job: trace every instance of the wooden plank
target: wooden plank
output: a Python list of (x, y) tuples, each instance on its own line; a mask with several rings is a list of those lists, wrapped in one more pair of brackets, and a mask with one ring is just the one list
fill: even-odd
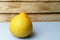
[[(32, 22), (53, 22), (60, 21), (60, 14), (28, 14), (29, 17)], [(0, 22), (10, 22), (10, 21), (15, 15), (19, 15), (17, 14), (0, 14)]]
[(22, 11), (26, 11), (28, 13), (40, 13), (53, 12), (60, 12), (60, 2), (0, 2), (0, 13), (18, 13)]
[(0, 0), (1, 1), (60, 1), (60, 0)]

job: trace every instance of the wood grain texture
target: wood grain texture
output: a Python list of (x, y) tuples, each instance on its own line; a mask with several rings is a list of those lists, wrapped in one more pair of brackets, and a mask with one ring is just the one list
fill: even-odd
[[(57, 22), (55, 21), (60, 21), (60, 14), (28, 14), (29, 17), (32, 22), (55, 22), (53, 21)], [(10, 22), (10, 21), (15, 15), (19, 15), (17, 14), (0, 14), (0, 22)]]
[(26, 11), (28, 13), (39, 13), (52, 12), (60, 12), (60, 2), (0, 2), (0, 13), (18, 13), (22, 11)]
[(60, 1), (60, 0), (0, 0), (1, 1)]

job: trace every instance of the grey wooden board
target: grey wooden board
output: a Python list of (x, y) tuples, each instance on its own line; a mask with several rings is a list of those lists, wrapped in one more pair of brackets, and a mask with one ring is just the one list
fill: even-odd
[(4, 23), (0, 23), (0, 40), (60, 40), (60, 22), (33, 22), (33, 32), (34, 34), (30, 37), (22, 39), (21, 38), (17, 38), (11, 34), (11, 32), (9, 30), (9, 22), (2, 22)]
[(40, 13), (53, 12), (60, 12), (60, 2), (0, 2), (0, 13), (18, 13), (22, 11), (26, 11), (28, 13)]

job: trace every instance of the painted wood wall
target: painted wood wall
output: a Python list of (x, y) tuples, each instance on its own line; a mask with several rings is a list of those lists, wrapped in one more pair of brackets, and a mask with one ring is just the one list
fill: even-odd
[(38, 21), (42, 22), (45, 21), (43, 22), (51, 21), (49, 22), (54, 21), (60, 21), (60, 0), (0, 0), (0, 22), (7, 22), (11, 20), (11, 18), (15, 16), (15, 15), (19, 15), (17, 14), (22, 11), (26, 11), (31, 20), (35, 22), (40, 22)]

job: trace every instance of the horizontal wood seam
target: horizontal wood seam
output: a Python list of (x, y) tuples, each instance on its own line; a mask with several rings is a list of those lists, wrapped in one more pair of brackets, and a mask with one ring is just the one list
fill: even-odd
[[(29, 14), (60, 14), (60, 12), (47, 12), (45, 13), (26, 13)], [(20, 14), (18, 13), (0, 13), (1, 14)]]
[(60, 2), (60, 1), (0, 1), (1, 2)]

